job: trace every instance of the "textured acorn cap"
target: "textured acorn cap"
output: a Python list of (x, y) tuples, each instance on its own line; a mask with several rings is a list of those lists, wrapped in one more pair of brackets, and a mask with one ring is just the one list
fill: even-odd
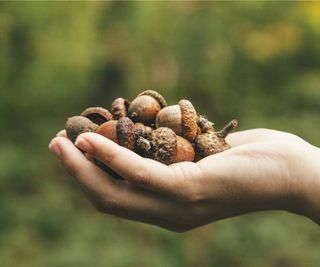
[(122, 98), (116, 98), (112, 103), (111, 108), (111, 112), (114, 119), (117, 120), (123, 117), (126, 117), (128, 112), (128, 108), (131, 102), (126, 99)]
[(197, 156), (198, 160), (199, 159), (218, 153), (230, 148), (230, 146), (225, 142), (224, 138), (221, 138), (216, 135), (216, 133), (212, 132), (207, 132), (209, 133), (204, 133), (197, 136), (195, 140), (195, 145)]
[(161, 108), (163, 108), (167, 106), (166, 99), (165, 101), (164, 97), (157, 92), (153, 90), (146, 90), (142, 92), (138, 95), (138, 97), (140, 96), (147, 95), (152, 97), (157, 100), (160, 105)]
[(134, 124), (135, 130), (136, 135), (138, 136), (145, 137), (145, 138), (150, 137), (153, 130), (153, 128), (148, 126), (146, 126), (142, 123), (140, 122), (138, 122)]
[(134, 150), (136, 141), (136, 136), (134, 124), (130, 118), (126, 117), (123, 117), (118, 120), (118, 122), (116, 128), (118, 140), (120, 145), (127, 148), (131, 150)]
[(99, 125), (103, 124), (105, 122), (112, 120), (112, 115), (107, 109), (100, 107), (90, 107), (86, 109), (79, 115), (86, 117), (92, 121), (93, 122)]
[(178, 104), (179, 104), (180, 109), (181, 113), (181, 117), (182, 133), (183, 137), (187, 139), (188, 141), (193, 142), (195, 138), (197, 135), (198, 128), (197, 121), (198, 118), (197, 113), (193, 106), (191, 102), (187, 100), (180, 100)]
[(160, 127), (152, 132), (151, 137), (151, 152), (148, 156), (151, 158), (167, 165), (171, 164), (173, 161), (174, 157), (176, 153), (177, 145), (177, 141), (176, 134), (170, 129), (166, 127)]
[(215, 132), (214, 125), (215, 124), (210, 121), (209, 121), (207, 117), (202, 115), (199, 115), (197, 119), (198, 131), (197, 135), (201, 133), (211, 132)]
[(74, 116), (67, 119), (65, 126), (67, 137), (73, 142), (75, 142), (76, 138), (81, 134), (87, 132), (95, 132), (95, 131), (98, 126), (98, 125), (94, 123), (89, 119), (85, 117), (81, 116)]

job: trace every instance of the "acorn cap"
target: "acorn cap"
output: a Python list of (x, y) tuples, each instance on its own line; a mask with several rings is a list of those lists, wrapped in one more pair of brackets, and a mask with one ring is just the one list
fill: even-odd
[(135, 152), (141, 156), (146, 157), (148, 156), (151, 150), (151, 144), (150, 140), (140, 135), (137, 135), (136, 147)]
[(126, 117), (123, 117), (119, 119), (117, 125), (116, 124), (116, 129), (118, 140), (120, 145), (127, 148), (131, 150), (134, 150), (136, 141), (136, 136), (134, 124), (130, 118)]
[(218, 153), (230, 148), (230, 146), (226, 143), (224, 139), (217, 136), (216, 133), (212, 132), (207, 132), (209, 133), (204, 133), (197, 136), (195, 140), (195, 145), (197, 156), (198, 160), (199, 159)]
[(67, 119), (65, 126), (67, 137), (74, 143), (77, 137), (81, 134), (87, 132), (95, 132), (95, 131), (98, 126), (98, 125), (94, 123), (89, 119), (85, 117), (81, 116), (74, 116)]
[(153, 130), (154, 129), (148, 126), (145, 126), (143, 123), (139, 122), (138, 122), (134, 124), (136, 135), (139, 136), (147, 138), (147, 137), (151, 136), (151, 134)]
[(153, 90), (146, 90), (144, 91), (137, 96), (137, 97), (141, 96), (146, 95), (150, 96), (157, 100), (160, 105), (161, 108), (163, 108), (167, 106), (166, 99), (165, 101), (164, 97), (157, 92)]
[(215, 124), (210, 121), (209, 121), (207, 117), (202, 115), (199, 115), (197, 119), (197, 123), (199, 128), (198, 130), (198, 134), (197, 135), (201, 133), (211, 132), (215, 132), (215, 130), (213, 126)]
[(130, 101), (126, 99), (122, 98), (116, 98), (112, 103), (111, 108), (111, 112), (114, 119), (117, 120), (121, 118), (121, 117), (125, 117), (127, 116), (128, 108), (130, 104)]
[(152, 132), (151, 137), (151, 150), (148, 156), (155, 160), (156, 160), (167, 165), (171, 164), (173, 161), (174, 157), (176, 153), (177, 145), (177, 141), (176, 134), (170, 128), (164, 127), (160, 127)]
[(201, 159), (201, 158), (221, 152), (230, 148), (230, 146), (226, 143), (225, 139), (229, 133), (237, 127), (238, 123), (239, 122), (235, 119), (231, 121), (218, 132), (209, 131), (205, 133), (198, 135), (195, 140), (195, 144), (197, 156), (197, 159)]
[(178, 104), (179, 104), (180, 109), (181, 113), (181, 117), (182, 133), (183, 137), (187, 139), (188, 141), (193, 142), (195, 138), (197, 135), (198, 127), (197, 122), (198, 118), (197, 113), (193, 106), (191, 102), (187, 100), (180, 100)]
[(86, 117), (92, 121), (93, 122), (99, 125), (103, 124), (105, 122), (112, 120), (112, 115), (107, 109), (100, 107), (90, 107), (86, 109), (79, 115)]

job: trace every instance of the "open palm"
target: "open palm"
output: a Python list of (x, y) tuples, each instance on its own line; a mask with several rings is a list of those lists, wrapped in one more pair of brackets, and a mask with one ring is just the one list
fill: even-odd
[[(130, 219), (157, 225), (175, 231), (184, 231), (221, 219), (253, 211), (272, 209), (282, 209), (303, 214), (306, 185), (309, 184), (305, 172), (313, 162), (314, 147), (297, 136), (279, 131), (263, 129), (254, 129), (231, 134), (227, 139), (232, 149), (205, 158), (196, 163), (190, 162), (178, 163), (167, 166), (153, 160), (144, 158), (129, 150), (118, 145), (104, 137), (94, 133), (85, 133), (79, 136), (76, 142), (76, 146), (62, 134), (52, 140), (50, 147), (59, 157), (65, 167), (75, 178), (89, 198), (99, 211)], [(102, 162), (123, 177), (123, 180), (116, 179), (102, 170), (89, 160), (78, 148)]]

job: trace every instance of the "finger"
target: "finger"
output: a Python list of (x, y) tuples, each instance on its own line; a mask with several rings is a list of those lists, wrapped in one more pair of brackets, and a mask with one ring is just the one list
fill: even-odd
[(101, 161), (123, 177), (132, 182), (145, 186), (150, 187), (164, 191), (170, 190), (174, 187), (173, 182), (173, 177), (174, 175), (172, 169), (165, 165), (153, 160), (143, 158), (137, 154), (125, 148), (118, 145), (112, 141), (100, 135), (93, 133), (84, 133), (78, 137), (75, 144), (80, 148)]
[(172, 214), (175, 204), (169, 204), (169, 199), (163, 199), (160, 195), (143, 188), (135, 186), (126, 182), (119, 182), (114, 180), (89, 160), (74, 146), (70, 140), (62, 137), (55, 137), (50, 144), (50, 149), (57, 153), (64, 165), (76, 179), (85, 192), (89, 192), (88, 196), (98, 210), (104, 212), (125, 218), (153, 224), (168, 228), (174, 223), (164, 218), (173, 217), (174, 222), (178, 220)]
[(67, 137), (66, 130), (63, 130), (59, 131), (56, 135), (56, 137)]
[(92, 162), (86, 158), (82, 152), (77, 148), (73, 144), (69, 139), (62, 137), (55, 137), (51, 142), (49, 146), (50, 150), (56, 154), (59, 158), (65, 167), (82, 187), (97, 195), (102, 194), (109, 194), (112, 190), (116, 190), (119, 186), (119, 182), (112, 178), (111, 176), (104, 172)]
[(250, 129), (252, 130), (247, 130), (235, 132), (228, 135), (226, 138), (227, 143), (230, 144), (231, 147), (234, 147), (242, 145), (259, 141), (261, 141), (261, 138), (267, 134), (267, 133), (272, 130), (264, 129)]

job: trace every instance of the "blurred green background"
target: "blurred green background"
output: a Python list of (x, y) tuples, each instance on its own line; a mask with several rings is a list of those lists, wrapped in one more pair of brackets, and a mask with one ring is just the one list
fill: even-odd
[(319, 227), (305, 218), (283, 212), (268, 212), (251, 214), (218, 222), (183, 234), (177, 234), (151, 226), (124, 220), (97, 213), (84, 197), (81, 191), (47, 148), (49, 141), (64, 125), (65, 117), (77, 114), (89, 105), (109, 107), (114, 97), (123, 96), (131, 99), (143, 89), (157, 89), (172, 104), (183, 98), (191, 100), (200, 113), (208, 115), (218, 127), (236, 116), (240, 122), (240, 129), (263, 127), (292, 132), (320, 147), (320, 2), (269, 3), (265, 2), (73, 2), (42, 3), (0, 2), (0, 233), (0, 267), (78, 267), (97, 266), (125, 267), (164, 266), (168, 267), (187, 266), (261, 267), (268, 266), (320, 266), (320, 242)]

